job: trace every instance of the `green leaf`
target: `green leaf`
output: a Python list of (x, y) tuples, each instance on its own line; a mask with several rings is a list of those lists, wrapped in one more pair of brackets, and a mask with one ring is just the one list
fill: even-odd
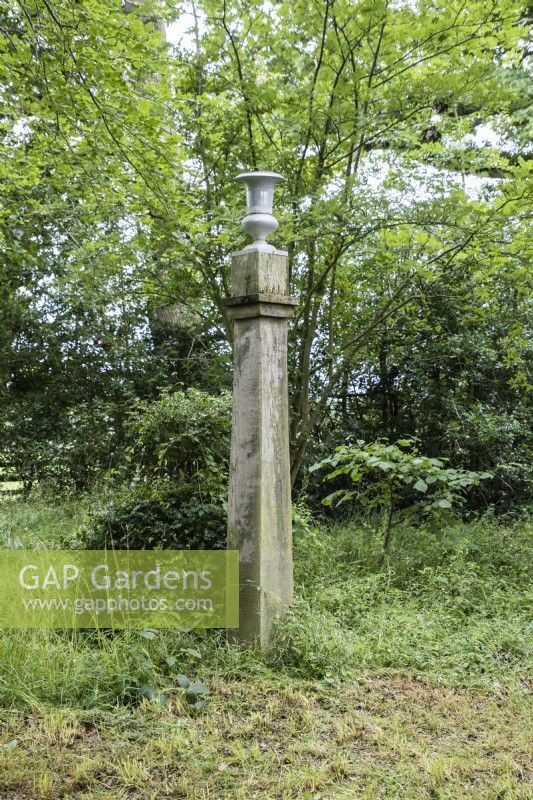
[(413, 489), (414, 488), (417, 490), (425, 493), (426, 492), (428, 487), (427, 483), (423, 479), (419, 478), (414, 485)]
[(210, 691), (208, 687), (202, 682), (198, 681), (191, 684), (188, 688), (188, 693), (198, 695), (198, 696), (205, 695), (209, 695)]
[(206, 703), (204, 699), (200, 699), (195, 702), (191, 703), (188, 707), (196, 712), (198, 712), (204, 709), (206, 705)]
[(152, 702), (155, 702), (165, 708), (168, 708), (170, 701), (168, 696), (164, 693), (158, 691), (151, 686), (146, 684), (142, 686), (141, 685), (140, 694)]
[(195, 659), (201, 659), (201, 654), (199, 650), (190, 648), (182, 648), (181, 652)]
[(208, 687), (201, 682), (196, 682), (191, 684), (185, 692), (185, 696), (188, 703), (194, 707), (195, 707), (198, 702), (205, 703), (205, 699), (210, 693)]

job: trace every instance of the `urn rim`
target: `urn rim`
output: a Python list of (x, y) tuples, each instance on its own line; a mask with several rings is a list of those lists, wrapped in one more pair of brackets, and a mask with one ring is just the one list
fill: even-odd
[(262, 180), (266, 178), (270, 178), (276, 183), (284, 181), (286, 179), (280, 174), (275, 172), (267, 171), (262, 172), (260, 171), (251, 171), (249, 172), (244, 172), (237, 175), (234, 179), (237, 182), (244, 182), (255, 179), (258, 180)]

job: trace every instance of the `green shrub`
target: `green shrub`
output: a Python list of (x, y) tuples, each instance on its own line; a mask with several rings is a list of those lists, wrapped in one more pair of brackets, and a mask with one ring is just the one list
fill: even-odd
[(26, 494), (37, 486), (50, 495), (58, 492), (71, 494), (84, 492), (95, 484), (103, 471), (107, 469), (122, 445), (121, 418), (123, 414), (120, 404), (103, 401), (91, 401), (58, 411), (52, 423), (46, 408), (34, 407), (31, 403), (19, 405), (1, 425), (2, 447), (0, 454), (0, 467), (4, 468), (8, 476), (23, 483)]
[(225, 546), (226, 528), (226, 503), (227, 487), (224, 473), (212, 470), (196, 475), (196, 481), (178, 483), (163, 479), (149, 483), (140, 483), (116, 493), (103, 512), (96, 515), (82, 534), (82, 543), (87, 547), (95, 549), (111, 548), (118, 549), (220, 549)]
[(342, 488), (335, 491), (322, 501), (324, 505), (339, 505), (352, 500), (370, 512), (384, 512), (385, 524), (380, 562), (382, 562), (389, 545), (392, 531), (400, 524), (415, 524), (420, 522), (439, 523), (450, 517), (452, 511), (461, 507), (465, 501), (463, 495), (470, 487), (479, 485), (481, 480), (489, 478), (490, 474), (446, 467), (443, 459), (422, 456), (412, 439), (401, 439), (392, 445), (385, 439), (367, 444), (360, 440), (356, 446), (345, 445), (337, 448), (334, 454), (311, 467), (311, 471), (327, 467), (334, 467), (323, 479), (329, 481), (345, 476), (356, 486), (352, 489)]
[(225, 391), (216, 397), (194, 388), (165, 395), (155, 402), (139, 404), (126, 425), (126, 435), (129, 442), (126, 460), (122, 473), (135, 480), (149, 480), (155, 477), (172, 478), (183, 481), (194, 481), (198, 475), (215, 468), (227, 470), (231, 430), (231, 395)]
[(307, 505), (303, 501), (299, 501), (292, 504), (292, 529), (293, 537), (296, 538), (309, 535), (314, 527), (314, 522), (312, 514)]
[(96, 549), (106, 547), (138, 549), (159, 547), (177, 549), (216, 549), (224, 546), (226, 534), (226, 505), (231, 422), (231, 402), (228, 393), (215, 397), (194, 389), (165, 396), (154, 403), (140, 405), (127, 424), (127, 433), (130, 442), (125, 463), (112, 477), (119, 488), (114, 490), (105, 510), (96, 515), (82, 537), (85, 545)]

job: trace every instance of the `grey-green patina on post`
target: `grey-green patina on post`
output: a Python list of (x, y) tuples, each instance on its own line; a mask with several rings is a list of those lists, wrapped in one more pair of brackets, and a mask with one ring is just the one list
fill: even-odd
[(289, 295), (287, 254), (266, 243), (266, 236), (277, 229), (278, 224), (271, 212), (275, 184), (282, 179), (278, 174), (264, 173), (243, 173), (237, 179), (245, 184), (247, 191), (247, 215), (242, 222), (244, 229), (254, 237), (254, 242), (232, 256), (232, 294), (226, 305), (234, 327), (234, 365), (233, 414), (228, 513), (228, 549), (240, 550), (240, 626), (234, 635), (242, 642), (256, 642), (265, 649), (271, 642), (274, 621), (289, 607), (293, 597), (293, 580), (287, 372), (287, 319), (292, 316), (296, 302)]

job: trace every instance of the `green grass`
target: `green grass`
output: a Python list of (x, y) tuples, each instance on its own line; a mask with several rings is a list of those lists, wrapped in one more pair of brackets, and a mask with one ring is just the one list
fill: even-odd
[(115, 800), (132, 797), (142, 800), (227, 798), (233, 800), (350, 800), (384, 798), (403, 800), (525, 800), (532, 796), (527, 757), (531, 746), (528, 708), (519, 697), (432, 688), (418, 682), (396, 678), (341, 684), (337, 687), (301, 681), (284, 686), (270, 680), (212, 681), (213, 696), (206, 713), (192, 718), (177, 695), (167, 710), (147, 703), (132, 709), (81, 711), (61, 707), (2, 714), (4, 724), (0, 744), (0, 789), (3, 800), (70, 798), (78, 800)]
[(355, 677), (359, 674), (398, 674), (420, 677), (437, 685), (499, 687), (503, 685), (523, 686), (531, 666), (532, 625), (529, 610), (533, 607), (530, 569), (533, 562), (531, 526), (525, 522), (506, 526), (483, 520), (469, 525), (453, 526), (438, 533), (412, 529), (402, 531), (396, 538), (385, 569), (376, 572), (377, 543), (368, 528), (351, 526), (307, 531), (300, 537), (297, 548), (297, 572), (300, 600), (280, 630), (277, 664), (302, 675)]
[[(268, 657), (227, 643), (223, 632), (193, 633), (162, 631), (150, 640), (134, 629), (120, 633), (7, 630), (0, 632), (0, 796), (9, 800), (60, 798), (205, 798), (399, 798), (517, 800), (533, 797), (527, 762), (530, 707), (527, 690), (531, 674), (531, 526), (526, 522), (500, 524), (488, 519), (435, 532), (411, 529), (398, 532), (384, 570), (377, 570), (378, 542), (367, 524), (315, 527), (299, 515), (295, 533), (297, 603), (278, 630), (276, 646)], [(0, 544), (5, 547), (57, 547), (76, 540), (76, 530), (87, 521), (90, 501), (9, 500), (0, 504)], [(192, 716), (177, 683), (177, 672), (205, 681), (211, 690), (205, 711)], [(168, 708), (142, 699), (148, 686), (169, 696)], [(176, 667), (167, 666), (170, 655), (176, 659)]]
[(78, 529), (88, 521), (91, 505), (91, 500), (63, 499), (59, 501), (52, 498), (40, 498), (28, 500), (13, 497), (0, 500), (0, 548), (44, 548), (53, 549), (62, 547), (65, 543), (74, 538)]

